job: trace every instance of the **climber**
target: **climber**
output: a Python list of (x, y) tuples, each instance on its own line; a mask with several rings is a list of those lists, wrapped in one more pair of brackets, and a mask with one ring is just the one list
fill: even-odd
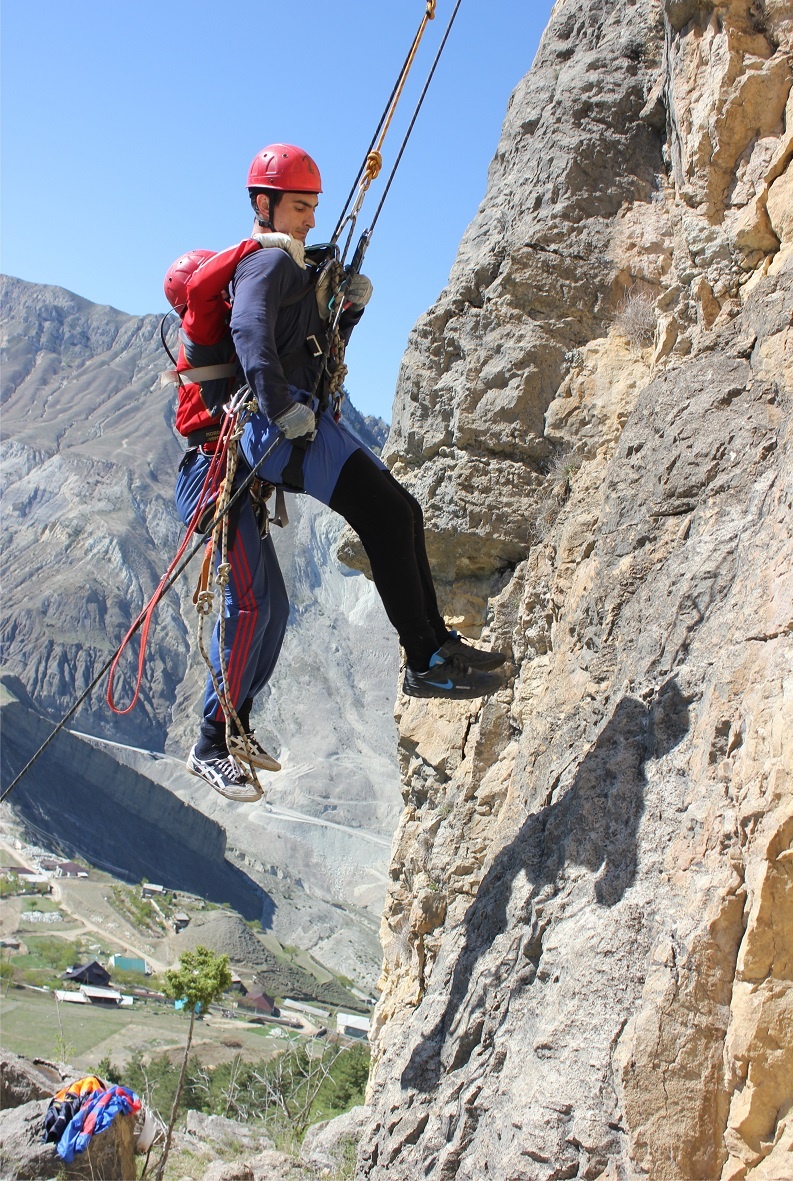
[[(231, 573), (224, 591), (223, 650), (221, 654), (221, 621), (216, 624), (209, 653), (212, 672), (208, 675), (198, 739), (188, 755), (187, 768), (224, 796), (237, 802), (256, 802), (263, 793), (252, 768), (277, 772), (281, 765), (266, 751), (251, 729), (251, 710), (255, 699), (272, 676), (280, 651), (288, 618), (288, 600), (278, 560), (269, 531), (262, 535), (260, 511), (249, 492), (232, 508), (229, 521), (227, 558)], [(165, 295), (182, 320), (177, 371), (185, 373), (185, 380), (179, 380), (176, 425), (189, 445), (179, 469), (176, 491), (177, 508), (186, 526), (192, 521), (219, 438), (224, 405), (235, 388), (236, 367), (228, 325), (229, 308), (225, 292), (238, 261), (252, 250), (262, 249), (252, 238), (225, 252), (193, 251), (177, 260), (165, 275)], [(192, 367), (217, 366), (223, 375), (199, 382), (190, 379)], [(240, 720), (244, 735), (233, 724), (228, 727), (218, 687)], [(247, 473), (243, 462), (237, 465), (234, 484), (238, 487)], [(211, 510), (197, 527), (203, 532), (211, 528)]]
[[(253, 251), (240, 260), (233, 277), (231, 327), (235, 351), (259, 407), (244, 427), (239, 449), (252, 469), (261, 463), (257, 474), (271, 483), (306, 492), (338, 512), (358, 534), (369, 559), (374, 582), (407, 656), (402, 691), (415, 697), (476, 698), (494, 692), (502, 680), (492, 672), (506, 661), (503, 654), (478, 650), (446, 627), (439, 610), (425, 546), (423, 515), (417, 500), (393, 478), (386, 466), (342, 425), (328, 408), (323, 368), (330, 315), (327, 300), (301, 261), (301, 250), (312, 227), (322, 187), (318, 167), (304, 150), (288, 144), (272, 144), (256, 154), (248, 172), (247, 185), (255, 217), (254, 234), (260, 242), (287, 234), (294, 247), (288, 252), (281, 249)], [(338, 325), (346, 339), (372, 294), (367, 277), (347, 272), (343, 293), (345, 311)]]

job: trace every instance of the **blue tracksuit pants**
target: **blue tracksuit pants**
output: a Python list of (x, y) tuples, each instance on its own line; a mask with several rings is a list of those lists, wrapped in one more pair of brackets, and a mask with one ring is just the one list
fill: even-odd
[[(247, 700), (254, 699), (267, 683), (275, 669), (286, 629), (289, 607), (285, 585), (271, 537), (261, 538), (249, 497), (245, 496), (233, 510), (230, 520), (228, 558), (232, 570), (224, 595), (225, 642), (224, 651), (228, 685), (225, 689), (236, 711)], [(188, 523), (196, 506), (210, 460), (200, 449), (187, 453), (180, 467), (176, 489), (176, 505), (182, 521)], [(224, 715), (212, 682), (208, 676), (203, 709), (205, 722), (223, 723)], [(223, 687), (219, 646), (220, 624), (215, 626), (210, 649), (211, 663), (219, 684)], [(244, 476), (244, 462), (238, 470), (238, 483)]]

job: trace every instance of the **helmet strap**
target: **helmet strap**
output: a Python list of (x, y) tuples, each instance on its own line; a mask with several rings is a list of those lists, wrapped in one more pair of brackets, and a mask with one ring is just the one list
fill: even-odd
[(254, 200), (255, 218), (258, 225), (263, 228), (272, 232), (276, 232), (273, 222), (273, 214), (279, 198), (281, 194), (273, 190), (265, 191), (260, 194), (267, 197), (268, 203), (268, 214), (265, 220), (259, 211), (257, 202), (259, 193)]

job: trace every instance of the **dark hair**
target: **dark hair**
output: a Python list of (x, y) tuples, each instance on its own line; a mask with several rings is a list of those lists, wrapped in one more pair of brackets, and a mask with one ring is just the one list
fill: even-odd
[(257, 206), (257, 198), (261, 193), (269, 198), (269, 223), (272, 227), (272, 218), (278, 203), (283, 195), (282, 191), (261, 187), (253, 187), (248, 190), (252, 207), (255, 214), (260, 223), (266, 225), (267, 223), (262, 222), (259, 213)]

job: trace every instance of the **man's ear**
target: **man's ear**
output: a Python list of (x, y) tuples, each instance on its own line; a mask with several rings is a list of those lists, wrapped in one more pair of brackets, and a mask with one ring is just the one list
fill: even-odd
[(263, 223), (268, 223), (270, 216), (270, 203), (269, 198), (266, 194), (258, 193), (256, 199), (256, 205), (259, 217)]

